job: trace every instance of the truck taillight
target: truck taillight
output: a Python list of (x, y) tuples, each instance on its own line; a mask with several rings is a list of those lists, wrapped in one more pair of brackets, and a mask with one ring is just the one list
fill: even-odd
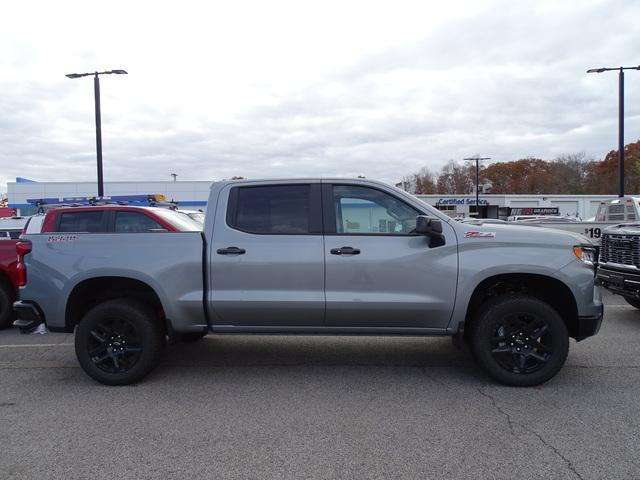
[(32, 246), (31, 242), (27, 240), (21, 240), (16, 243), (16, 249), (18, 260), (16, 267), (16, 271), (17, 283), (18, 287), (26, 286), (27, 281), (27, 275), (26, 266), (24, 262), (24, 256), (32, 251)]

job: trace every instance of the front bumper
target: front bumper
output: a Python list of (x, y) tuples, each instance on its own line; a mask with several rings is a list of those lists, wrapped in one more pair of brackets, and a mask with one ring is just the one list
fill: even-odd
[(605, 288), (613, 293), (628, 297), (640, 298), (640, 270), (628, 271), (622, 268), (606, 266), (601, 264), (597, 269), (596, 278), (596, 284)]
[(28, 331), (36, 328), (39, 324), (44, 323), (45, 319), (38, 306), (34, 302), (17, 301), (13, 303), (13, 308), (16, 315), (16, 319), (13, 324), (14, 326), (18, 327), (22, 331)]
[(596, 335), (599, 331), (602, 323), (604, 311), (604, 307), (605, 306), (601, 305), (599, 314), (595, 316), (580, 316), (578, 320), (578, 335), (575, 337), (576, 341), (580, 341), (592, 336)]

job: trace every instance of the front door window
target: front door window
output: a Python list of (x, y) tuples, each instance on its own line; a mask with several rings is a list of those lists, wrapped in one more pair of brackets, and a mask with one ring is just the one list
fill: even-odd
[(378, 190), (365, 187), (341, 185), (337, 185), (333, 187), (336, 217), (336, 233), (343, 234), (396, 235), (405, 235), (413, 233), (416, 223), (417, 211), (403, 202), (390, 195)]

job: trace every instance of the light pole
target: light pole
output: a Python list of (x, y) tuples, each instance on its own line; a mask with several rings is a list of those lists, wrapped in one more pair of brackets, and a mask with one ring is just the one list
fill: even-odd
[(624, 197), (624, 70), (640, 70), (640, 66), (636, 66), (632, 67), (610, 67), (596, 68), (587, 70), (587, 73), (601, 73), (607, 71), (619, 71), (619, 105), (618, 120), (619, 124), (618, 133), (618, 152), (619, 186), (619, 190), (618, 197)]
[(479, 162), (483, 160), (490, 160), (492, 157), (480, 157), (478, 154), (477, 156), (468, 158), (464, 158), (465, 161), (475, 161), (476, 167), (476, 216), (479, 216)]
[(102, 146), (101, 123), (100, 100), (100, 94), (99, 75), (108, 74), (128, 74), (125, 70), (118, 69), (109, 71), (84, 73), (79, 74), (77, 73), (67, 74), (66, 77), (73, 79), (94, 75), (94, 81), (95, 113), (96, 135), (97, 165), (98, 195), (100, 197), (104, 196), (103, 172), (102, 157)]

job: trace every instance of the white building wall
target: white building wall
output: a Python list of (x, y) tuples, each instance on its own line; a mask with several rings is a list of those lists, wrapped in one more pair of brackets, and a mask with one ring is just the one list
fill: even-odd
[(551, 200), (551, 206), (559, 208), (559, 214), (562, 215), (579, 216), (580, 207), (579, 206), (580, 202), (577, 200)]
[[(181, 208), (190, 209), (206, 209), (206, 204), (212, 182), (206, 181), (198, 181), (184, 182), (179, 181), (175, 182), (108, 182), (104, 183), (105, 196), (147, 194), (164, 194), (168, 200), (173, 200), (179, 202)], [(79, 196), (97, 196), (97, 186), (95, 182), (26, 182), (22, 183), (10, 182), (7, 187), (9, 205), (13, 208), (23, 209), (28, 206), (27, 199), (50, 198), (59, 198)]]
[[(561, 215), (576, 215), (585, 220), (594, 216), (601, 202), (616, 198), (616, 195), (546, 195), (480, 195), (481, 206), (485, 201), (489, 205), (495, 205), (499, 207), (558, 207)], [(417, 195), (420, 199), (434, 206), (441, 204), (455, 205), (455, 216), (465, 216), (469, 214), (469, 207), (475, 204), (475, 196), (471, 195)], [(458, 204), (454, 200), (461, 200)], [(454, 213), (449, 210), (449, 214)]]

